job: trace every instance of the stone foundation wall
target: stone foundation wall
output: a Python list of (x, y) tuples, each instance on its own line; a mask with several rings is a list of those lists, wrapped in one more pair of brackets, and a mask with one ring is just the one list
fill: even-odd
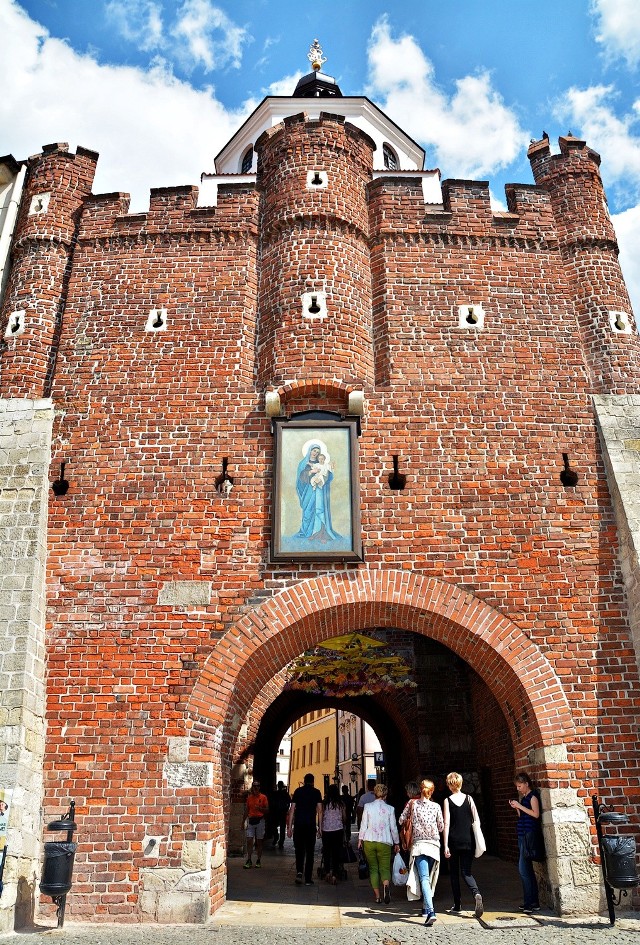
[(3, 894), (0, 900), (0, 934), (24, 926), (32, 916), (37, 895), (38, 863), (42, 831), (41, 815), (45, 722), (45, 568), (46, 560), (48, 481), (53, 413), (51, 400), (0, 400), (0, 787), (10, 799), (9, 824)]

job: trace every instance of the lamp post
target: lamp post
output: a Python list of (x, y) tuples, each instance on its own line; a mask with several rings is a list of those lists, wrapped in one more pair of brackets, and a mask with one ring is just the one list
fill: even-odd
[(364, 779), (363, 768), (362, 764), (357, 762), (358, 754), (354, 751), (351, 756), (351, 764), (350, 777), (351, 781), (355, 786), (358, 776), (358, 771), (363, 774), (363, 790), (364, 788)]

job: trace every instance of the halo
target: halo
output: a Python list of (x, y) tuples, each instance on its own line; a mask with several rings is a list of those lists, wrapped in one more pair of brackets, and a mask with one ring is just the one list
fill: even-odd
[(313, 445), (317, 445), (326, 458), (326, 462), (330, 462), (330, 455), (325, 442), (317, 437), (313, 437), (305, 442), (302, 447), (302, 456), (305, 457), (309, 449)]

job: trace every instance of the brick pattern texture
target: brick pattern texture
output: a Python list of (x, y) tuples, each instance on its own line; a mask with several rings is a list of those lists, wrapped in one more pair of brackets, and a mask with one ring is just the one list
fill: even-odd
[[(366, 135), (332, 114), (310, 122), (298, 114), (260, 138), (257, 183), (221, 186), (216, 208), (198, 208), (194, 187), (153, 190), (148, 214), (128, 215), (124, 194), (89, 195), (95, 154), (52, 147), (31, 161), (2, 318), (19, 306), (28, 310), (25, 332), (9, 341), (2, 357), (1, 396), (21, 399), (51, 394), (56, 408), (52, 469), (67, 461), (68, 495), (49, 500), (45, 817), (76, 799), (79, 847), (69, 917), (200, 921), (223, 900), (230, 803), (241, 785), (240, 762), (250, 767), (261, 717), (280, 694), (285, 664), (320, 641), (355, 629), (390, 628), (448, 648), (452, 669), (468, 664), (466, 711), (477, 720), (475, 762), (496, 803), (493, 838), (504, 856), (512, 850), (512, 818), (504, 803), (514, 765), (529, 768), (548, 791), (567, 791), (582, 806), (594, 790), (630, 814), (637, 833), (640, 798), (636, 736), (640, 689), (618, 552), (616, 527), (591, 395), (637, 390), (639, 335), (612, 335), (606, 309), (629, 309), (594, 153), (573, 139), (551, 158), (542, 143), (530, 152), (536, 184), (509, 187), (507, 213), (493, 214), (485, 182), (444, 181), (442, 206), (425, 206), (419, 181), (406, 176), (372, 179), (372, 146)], [(279, 391), (284, 413), (320, 408), (345, 414), (348, 392), (356, 387), (365, 393), (359, 466), (365, 563), (271, 563), (269, 559), (273, 440), (262, 397), (265, 389)], [(551, 857), (549, 886), (557, 908), (574, 909), (572, 863), (589, 863), (591, 849)], [(446, 718), (422, 709), (413, 738), (434, 744)], [(302, 294), (326, 291), (327, 318), (309, 321), (302, 313)], [(484, 327), (459, 326), (459, 305), (483, 304)], [(25, 213), (32, 195), (51, 189), (51, 211), (34, 218)], [(580, 476), (575, 489), (560, 483), (564, 452)], [(306, 187), (308, 170), (326, 170), (329, 186), (315, 192)], [(166, 330), (144, 331), (150, 310), (167, 311)], [(389, 489), (394, 455), (407, 479), (404, 491)], [(228, 496), (215, 489), (225, 458), (234, 487)], [(166, 764), (170, 745), (187, 745), (184, 760)], [(174, 591), (197, 581), (193, 595)], [(147, 837), (161, 838), (150, 856)]]

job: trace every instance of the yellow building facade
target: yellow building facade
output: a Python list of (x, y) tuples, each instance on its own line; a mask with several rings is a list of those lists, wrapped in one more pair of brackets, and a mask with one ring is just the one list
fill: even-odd
[(315, 786), (324, 794), (329, 784), (333, 782), (336, 773), (337, 757), (337, 712), (331, 709), (309, 711), (291, 726), (291, 751), (289, 777), (289, 789), (291, 793), (298, 787), (302, 785), (305, 774), (313, 773), (315, 781)]

